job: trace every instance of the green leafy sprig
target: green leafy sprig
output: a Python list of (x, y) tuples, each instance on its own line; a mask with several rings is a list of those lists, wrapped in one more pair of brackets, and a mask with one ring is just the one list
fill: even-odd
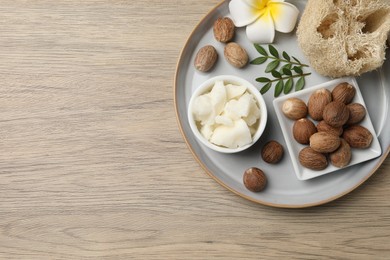
[[(268, 45), (269, 54), (262, 46), (258, 44), (253, 44), (257, 51), (261, 56), (251, 61), (250, 64), (257, 65), (262, 64), (270, 60), (272, 60), (266, 65), (265, 73), (270, 73), (273, 78), (263, 77), (256, 78), (256, 81), (264, 84), (260, 90), (261, 94), (265, 94), (272, 86), (276, 82), (274, 94), (275, 97), (279, 96), (282, 92), (285, 94), (289, 94), (295, 85), (295, 91), (298, 91), (304, 88), (305, 84), (305, 77), (312, 73), (304, 73), (303, 68), (309, 66), (300, 62), (298, 59), (293, 56), (291, 56), (284, 51), (280, 54), (278, 50), (272, 45)], [(297, 77), (298, 81), (294, 81)]]

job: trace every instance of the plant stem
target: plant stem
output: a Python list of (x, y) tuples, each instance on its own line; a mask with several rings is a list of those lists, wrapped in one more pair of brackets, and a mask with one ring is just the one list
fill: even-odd
[(295, 78), (305, 76), (311, 75), (311, 73), (305, 73), (301, 74), (297, 74), (290, 76), (278, 78), (273, 79), (275, 80), (271, 80), (268, 82), (275, 82), (281, 80), (283, 80), (291, 78)]
[(291, 64), (298, 65), (304, 67), (309, 67), (309, 65), (304, 64), (296, 62), (285, 60), (287, 59), (283, 59), (277, 58), (273, 56), (262, 56), (265, 57), (270, 58), (275, 60), (279, 60), (281, 62), (285, 62)]

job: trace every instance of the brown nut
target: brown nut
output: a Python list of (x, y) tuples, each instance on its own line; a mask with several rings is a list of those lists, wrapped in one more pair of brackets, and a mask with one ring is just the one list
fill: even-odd
[(346, 123), (349, 118), (349, 111), (346, 105), (343, 103), (337, 101), (333, 101), (326, 105), (323, 112), (323, 118), (325, 122), (329, 125), (334, 127), (338, 127), (342, 126)]
[(226, 59), (229, 63), (235, 67), (240, 68), (244, 67), (248, 62), (249, 58), (244, 48), (243, 48), (238, 44), (233, 42), (226, 44), (224, 51), (224, 55)]
[(233, 38), (235, 34), (235, 26), (233, 22), (230, 18), (226, 17), (219, 17), (214, 23), (213, 30), (214, 36), (217, 41), (225, 43), (231, 41)]
[(317, 121), (322, 120), (323, 118), (323, 113), (325, 106), (331, 102), (332, 100), (332, 96), (330, 91), (324, 88), (322, 89), (317, 90), (313, 93), (312, 93), (308, 101), (308, 112), (311, 118)]
[(332, 91), (332, 95), (333, 101), (338, 101), (345, 104), (349, 104), (353, 99), (355, 95), (356, 91), (355, 87), (352, 85), (346, 82), (345, 82), (338, 84)]
[(340, 140), (339, 136), (326, 132), (317, 132), (310, 137), (310, 147), (314, 150), (321, 153), (329, 153), (335, 151), (340, 145)]
[(309, 142), (310, 136), (317, 132), (317, 130), (313, 122), (310, 120), (306, 118), (301, 118), (294, 123), (293, 128), (293, 134), (294, 138), (298, 143), (305, 144), (309, 144)]
[(301, 165), (307, 168), (314, 170), (322, 170), (326, 168), (328, 164), (326, 156), (324, 154), (314, 151), (312, 148), (308, 147), (304, 147), (300, 152), (298, 158), (299, 156), (299, 161)]
[(263, 171), (258, 168), (254, 167), (247, 169), (244, 173), (243, 178), (243, 182), (246, 188), (251, 191), (256, 192), (262, 191), (265, 187), (267, 183), (267, 179), (266, 176)]
[(329, 157), (330, 159), (331, 164), (339, 168), (342, 168), (348, 165), (351, 159), (352, 155), (350, 145), (343, 139), (340, 140), (340, 145), (338, 149), (331, 153)]
[(205, 72), (209, 71), (214, 65), (216, 63), (218, 56), (216, 49), (212, 46), (211, 45), (207, 45), (207, 46), (202, 47), (198, 52), (195, 58), (194, 63), (195, 68), (200, 71)]
[(366, 114), (366, 110), (364, 106), (358, 103), (350, 103), (352, 104), (348, 104), (347, 107), (349, 110), (349, 118), (346, 124), (350, 125), (355, 124), (361, 122), (364, 118)]
[(283, 146), (276, 141), (272, 140), (265, 144), (265, 145), (262, 150), (261, 155), (264, 161), (271, 164), (274, 164), (279, 162), (283, 156), (284, 152)]
[(343, 134), (342, 136), (348, 143), (352, 148), (367, 148), (371, 145), (373, 138), (373, 137), (370, 131), (366, 128), (360, 125), (354, 125), (345, 129)]
[(297, 120), (301, 118), (303, 118), (307, 116), (307, 111), (308, 109), (305, 103), (301, 100), (297, 98), (289, 98), (283, 103), (282, 107), (282, 111), (286, 117), (291, 118), (289, 119)]
[(318, 132), (327, 132), (333, 134), (337, 136), (341, 136), (343, 132), (343, 128), (342, 126), (338, 127), (333, 127), (329, 125), (323, 120), (319, 122), (316, 127)]

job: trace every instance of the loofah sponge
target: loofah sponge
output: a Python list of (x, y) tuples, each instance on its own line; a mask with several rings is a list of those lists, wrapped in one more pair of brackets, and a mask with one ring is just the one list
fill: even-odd
[(386, 40), (390, 31), (390, 0), (308, 0), (307, 4), (300, 20), (297, 31), (298, 42), (303, 52), (308, 59), (310, 64), (319, 74), (332, 77), (353, 76), (357, 76), (361, 74), (375, 69), (381, 66), (385, 60)]

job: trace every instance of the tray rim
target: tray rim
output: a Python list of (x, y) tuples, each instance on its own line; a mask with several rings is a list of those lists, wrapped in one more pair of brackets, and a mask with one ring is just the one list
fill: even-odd
[(191, 31), (184, 44), (180, 52), (175, 68), (174, 81), (173, 94), (173, 98), (175, 109), (175, 113), (176, 121), (179, 127), (179, 130), (185, 142), (191, 153), (194, 158), (205, 172), (209, 176), (213, 179), (223, 187), (237, 195), (243, 198), (258, 204), (271, 207), (280, 208), (307, 208), (311, 207), (318, 206), (331, 202), (340, 198), (350, 193), (356, 189), (364, 183), (374, 174), (387, 158), (389, 154), (390, 150), (390, 145), (385, 149), (383, 149), (382, 154), (377, 164), (373, 168), (363, 179), (354, 186), (336, 195), (330, 197), (326, 199), (311, 203), (295, 204), (273, 203), (268, 202), (250, 197), (235, 190), (224, 183), (211, 172), (208, 168), (197, 155), (194, 150), (187, 138), (182, 126), (182, 122), (179, 113), (177, 98), (176, 94), (177, 94), (179, 71), (179, 67), (183, 60), (185, 51), (190, 43), (190, 40), (203, 22), (222, 5), (224, 4), (226, 0), (223, 0), (220, 2), (207, 12)]

